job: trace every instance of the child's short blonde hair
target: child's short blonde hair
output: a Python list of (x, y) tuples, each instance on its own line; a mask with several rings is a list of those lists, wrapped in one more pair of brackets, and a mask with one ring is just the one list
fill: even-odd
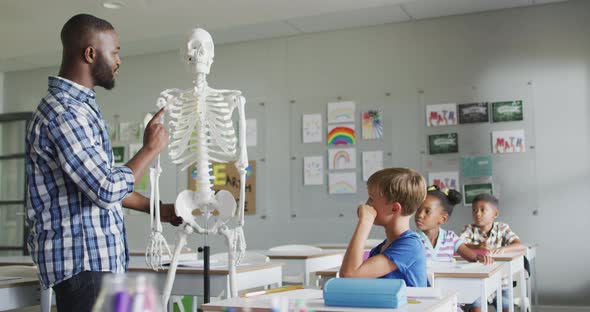
[(412, 215), (418, 208), (425, 199), (427, 192), (427, 187), (426, 182), (422, 176), (416, 171), (408, 168), (388, 168), (378, 171), (371, 175), (367, 182), (367, 188), (375, 190), (389, 202), (398, 202), (402, 207), (402, 216)]

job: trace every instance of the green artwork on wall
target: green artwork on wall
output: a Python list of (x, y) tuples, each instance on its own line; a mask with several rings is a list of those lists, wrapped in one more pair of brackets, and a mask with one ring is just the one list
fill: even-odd
[(124, 163), (125, 159), (125, 146), (113, 146), (112, 150), (113, 152), (114, 160), (116, 164), (120, 164)]
[(492, 183), (481, 183), (477, 184), (465, 184), (464, 187), (464, 201), (465, 205), (470, 205), (473, 203), (473, 199), (478, 195), (484, 193), (485, 193), (493, 194), (493, 187)]
[(489, 154), (485, 156), (464, 156), (461, 160), (461, 175), (464, 177), (487, 177), (492, 176), (492, 158)]
[(428, 139), (429, 141), (429, 152), (431, 155), (438, 154), (454, 153), (458, 153), (459, 149), (458, 148), (458, 133), (449, 133), (447, 134), (441, 134), (429, 135)]
[(508, 101), (506, 102), (496, 102), (492, 103), (493, 122), (523, 121), (523, 101)]

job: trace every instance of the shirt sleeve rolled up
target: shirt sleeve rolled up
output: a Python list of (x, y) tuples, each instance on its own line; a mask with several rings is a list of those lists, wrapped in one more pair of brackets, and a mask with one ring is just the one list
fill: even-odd
[(94, 127), (84, 115), (66, 111), (48, 123), (49, 136), (55, 145), (56, 155), (64, 173), (77, 185), (80, 191), (101, 208), (109, 208), (122, 201), (124, 197), (133, 191), (134, 179), (132, 172), (127, 166), (113, 167), (99, 137), (94, 134)]

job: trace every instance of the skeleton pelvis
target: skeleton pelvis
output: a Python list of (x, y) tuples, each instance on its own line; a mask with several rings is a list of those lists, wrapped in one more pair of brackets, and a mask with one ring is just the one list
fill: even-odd
[(236, 200), (230, 192), (226, 190), (220, 190), (212, 197), (209, 200), (205, 199), (205, 195), (199, 192), (195, 192), (190, 190), (183, 190), (178, 196), (175, 203), (175, 210), (177, 215), (182, 217), (184, 221), (192, 225), (196, 222), (196, 217), (206, 215), (215, 216), (223, 223), (230, 219), (235, 213), (237, 205)]

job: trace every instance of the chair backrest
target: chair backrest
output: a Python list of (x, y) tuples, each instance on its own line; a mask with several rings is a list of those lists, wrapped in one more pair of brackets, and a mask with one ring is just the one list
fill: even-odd
[[(269, 262), (270, 260), (266, 255), (259, 253), (246, 251), (244, 257), (241, 262), (242, 263), (252, 263)], [(210, 260), (213, 262), (214, 261), (218, 263), (227, 263), (228, 259), (228, 255), (227, 251), (222, 253), (217, 253), (210, 256)]]
[(310, 245), (296, 244), (292, 244), (290, 245), (286, 245), (276, 246), (269, 249), (269, 251), (274, 251), (289, 252), (293, 251), (294, 252), (321, 252), (322, 250), (321, 248), (314, 246)]

